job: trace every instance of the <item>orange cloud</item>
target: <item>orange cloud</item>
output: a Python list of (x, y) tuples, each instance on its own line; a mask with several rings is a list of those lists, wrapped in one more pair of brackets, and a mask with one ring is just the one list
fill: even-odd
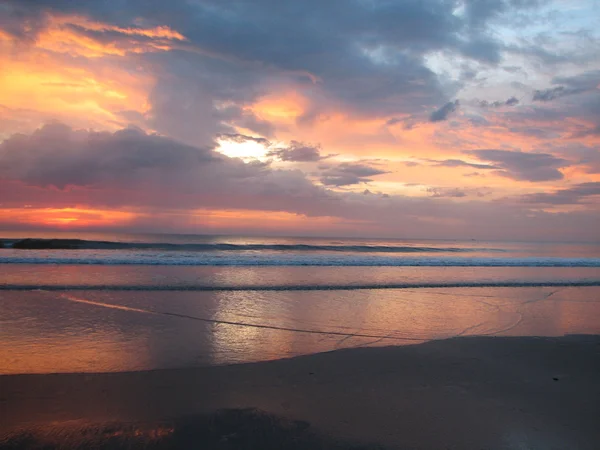
[(248, 108), (260, 118), (278, 123), (293, 123), (304, 114), (308, 107), (309, 101), (297, 91), (291, 90), (286, 92), (270, 94), (262, 98), (256, 103)]
[(359, 225), (363, 226), (368, 225), (369, 221), (349, 221), (337, 217), (327, 216), (312, 217), (281, 211), (239, 210), (198, 209), (191, 212), (189, 218), (190, 225), (216, 230), (221, 229), (261, 230), (292, 231), (304, 230), (309, 231), (327, 230), (329, 228), (352, 228)]
[[(82, 16), (61, 15), (57, 16), (50, 16), (47, 27), (38, 36), (35, 44), (37, 48), (55, 52), (92, 58), (113, 55), (124, 56), (128, 53), (140, 53), (171, 50), (173, 41), (187, 41), (184, 36), (166, 26), (160, 26), (152, 28), (123, 28), (90, 20)], [(123, 35), (111, 41), (104, 41), (88, 32), (111, 32)]]
[[(141, 70), (130, 71), (113, 63), (97, 65), (81, 64), (75, 60), (57, 58), (54, 54), (35, 48), (31, 48), (20, 53), (16, 56), (11, 52), (0, 52), (0, 103), (3, 107), (0, 113), (0, 120), (16, 123), (9, 132), (25, 132), (38, 127), (44, 122), (55, 120), (71, 123), (84, 128), (96, 128), (115, 129), (125, 126), (127, 122), (117, 114), (121, 111), (135, 111), (141, 114), (147, 113), (150, 108), (148, 96), (155, 82), (153, 77)], [(24, 129), (20, 123), (26, 124)], [(0, 129), (0, 133), (6, 130)]]
[(180, 33), (166, 26), (159, 26), (151, 28), (135, 27), (129, 27), (125, 28), (90, 20), (84, 16), (72, 15), (53, 16), (52, 22), (57, 26), (72, 24), (89, 30), (98, 31), (114, 31), (123, 34), (135, 36), (143, 36), (151, 38), (163, 38), (167, 39), (184, 41), (188, 39)]
[[(49, 15), (44, 29), (40, 31), (34, 43), (26, 44), (19, 42), (7, 33), (0, 30), (0, 120), (9, 125), (0, 128), (0, 132), (26, 132), (54, 119), (86, 128), (115, 129), (128, 125), (128, 121), (118, 114), (122, 111), (133, 111), (143, 115), (150, 111), (149, 95), (156, 81), (143, 67), (128, 67), (120, 61), (103, 57), (125, 57), (129, 54), (170, 50), (176, 43), (182, 43), (187, 40), (182, 34), (166, 26), (148, 27), (119, 27), (102, 23), (78, 15)], [(109, 39), (102, 36), (103, 31), (117, 35)]]
[[(508, 141), (514, 149), (531, 152), (546, 142), (541, 138), (510, 132), (506, 124), (498, 120), (487, 127), (476, 127), (460, 116), (454, 119), (463, 122), (459, 128), (447, 122), (435, 123), (421, 122), (408, 129), (400, 122), (388, 126), (388, 118), (373, 118), (357, 117), (340, 109), (318, 117), (307, 125), (297, 121), (310, 109), (310, 101), (295, 90), (265, 96), (250, 108), (260, 117), (284, 125), (277, 134), (281, 140), (296, 140), (300, 135), (305, 142), (320, 143), (325, 153), (334, 153), (340, 155), (337, 159), (348, 161), (364, 159), (382, 159), (388, 173), (373, 177), (373, 181), (367, 184), (358, 184), (344, 189), (358, 192), (366, 189), (388, 193), (420, 197), (428, 196), (427, 187), (446, 187), (475, 188), (482, 186), (493, 191), (485, 196), (487, 200), (523, 193), (534, 192), (541, 186), (546, 188), (555, 186), (557, 182), (537, 183), (535, 187), (530, 182), (511, 179), (499, 175), (490, 170), (480, 170), (480, 176), (465, 176), (478, 172), (475, 168), (463, 167), (438, 167), (425, 163), (414, 166), (405, 165), (406, 161), (426, 159), (442, 160), (454, 158), (477, 163), (483, 162), (464, 156), (463, 150), (487, 148), (502, 148)], [(580, 174), (576, 181), (590, 181), (590, 175)], [(471, 195), (453, 201), (471, 201)]]
[(70, 123), (74, 121), (82, 126), (86, 123), (90, 125), (101, 124), (103, 128), (114, 129), (122, 127), (126, 122), (116, 113), (125, 110), (132, 110), (144, 114), (149, 110), (148, 95), (154, 80), (143, 74), (133, 75), (123, 70), (116, 69), (110, 73), (95, 73), (87, 68), (59, 66), (53, 60), (42, 55), (36, 55), (31, 58), (18, 61), (4, 60), (5, 69), (0, 74), (0, 104), (8, 109), (7, 114), (11, 120), (18, 120), (20, 116), (29, 116), (36, 115), (41, 118), (32, 127), (40, 126), (41, 122), (53, 119)]

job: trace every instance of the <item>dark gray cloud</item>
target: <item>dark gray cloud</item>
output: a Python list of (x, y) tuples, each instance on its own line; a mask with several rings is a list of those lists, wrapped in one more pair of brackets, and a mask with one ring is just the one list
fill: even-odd
[(545, 153), (528, 153), (517, 151), (513, 151), (492, 149), (477, 150), (465, 151), (464, 153), (474, 156), (481, 160), (490, 162), (499, 169), (495, 173), (515, 180), (536, 182), (558, 180), (562, 179), (563, 175), (558, 169), (566, 167), (572, 164), (570, 161)]
[[(490, 113), (493, 117), (494, 126), (504, 128), (507, 132), (534, 137), (541, 141), (545, 141), (554, 152), (560, 152), (560, 147), (571, 146), (581, 138), (600, 135), (600, 89), (592, 88), (596, 72), (587, 72), (571, 78), (576, 81), (567, 86), (586, 93), (575, 96), (565, 96), (556, 100), (556, 105), (549, 102), (536, 102), (530, 105), (503, 111)], [(560, 81), (568, 81), (565, 77)]]
[(495, 165), (485, 164), (471, 163), (458, 159), (449, 159), (445, 160), (426, 160), (429, 162), (433, 163), (434, 166), (443, 167), (467, 167), (481, 169), (498, 169), (499, 167)]
[(515, 73), (526, 73), (522, 67), (518, 66), (503, 66), (502, 69), (507, 72), (510, 73), (514, 74)]
[[(545, 102), (538, 102), (533, 105), (521, 108), (496, 116), (496, 125), (505, 127), (509, 132), (530, 136), (552, 142), (562, 141), (561, 145), (568, 145), (565, 141), (565, 135), (574, 139), (594, 134), (596, 127), (600, 126), (600, 89), (587, 91), (585, 95), (581, 95), (567, 101), (568, 97), (561, 101), (560, 107), (547, 106)], [(561, 122), (564, 126), (556, 126)]]
[(596, 70), (581, 73), (573, 76), (565, 77), (554, 77), (551, 84), (558, 84), (558, 86), (541, 90), (534, 90), (533, 100), (544, 102), (567, 96), (574, 95), (596, 90), (600, 84), (600, 71)]
[(481, 173), (477, 172), (473, 172), (462, 175), (465, 177), (484, 177), (485, 175)]
[(508, 9), (515, 9), (534, 8), (540, 5), (544, 1), (536, 0), (503, 0), (499, 1), (493, 0), (467, 0), (463, 2), (465, 9), (465, 15), (470, 22), (475, 26), (481, 26), (491, 19), (506, 11)]
[[(546, 30), (536, 33), (522, 33), (518, 42), (504, 45), (505, 54), (514, 54), (524, 58), (535, 67), (543, 66), (548, 70), (556, 71), (562, 67), (576, 65), (582, 67), (589, 67), (589, 61), (597, 59), (598, 38), (583, 28), (566, 32), (548, 32), (547, 29), (553, 25), (542, 16), (535, 18), (535, 14), (524, 17), (523, 24), (524, 28), (530, 27), (537, 20)], [(565, 26), (564, 14), (561, 10), (555, 10), (555, 19), (557, 28)], [(566, 41), (570, 41), (568, 45), (564, 45)]]
[[(45, 17), (48, 12), (77, 13), (88, 15), (98, 20), (110, 22), (122, 26), (130, 24), (137, 18), (151, 25), (163, 25), (167, 22), (172, 24), (184, 21), (195, 11), (189, 2), (183, 0), (173, 1), (167, 3), (160, 0), (116, 0), (112, 2), (91, 0), (3, 0), (5, 12), (15, 15), (23, 21), (33, 18), (41, 18), (43, 19), (27, 27), (27, 32), (34, 37), (46, 24)], [(162, 20), (158, 18), (162, 15)]]
[(553, 100), (561, 97), (578, 94), (586, 91), (580, 88), (570, 88), (563, 86), (557, 86), (557, 87), (545, 89), (546, 90), (535, 90), (533, 96), (533, 101), (538, 101), (545, 102)]
[(495, 108), (503, 106), (514, 106), (520, 103), (519, 99), (514, 96), (513, 96), (508, 99), (504, 101), (496, 101), (490, 102), (486, 100), (479, 101), (479, 106), (483, 108)]
[(504, 128), (509, 132), (529, 136), (533, 136), (543, 140), (556, 138), (553, 133), (562, 132), (556, 125), (556, 123), (564, 120), (571, 113), (566, 107), (558, 108), (552, 108), (543, 103), (536, 103), (531, 105), (515, 108), (505, 112), (495, 113), (495, 125)]
[(150, 64), (154, 69), (158, 68), (156, 75), (158, 80), (150, 95), (151, 109), (147, 123), (152, 129), (192, 145), (209, 145), (217, 134), (235, 133), (234, 126), (238, 126), (270, 138), (275, 130), (271, 124), (254, 116), (252, 112), (240, 105), (253, 101), (265, 93), (259, 87), (261, 71), (246, 67), (240, 67), (231, 62), (205, 57), (192, 57), (187, 53), (144, 54), (144, 64)]
[(225, 140), (238, 143), (253, 142), (263, 145), (266, 147), (272, 146), (271, 145), (270, 141), (264, 138), (249, 136), (237, 133), (222, 133), (218, 135), (217, 134), (217, 138), (221, 140)]
[[(554, 148), (554, 152), (559, 155), (572, 160), (574, 165), (581, 167), (586, 173), (593, 174), (600, 174), (600, 148), (596, 147), (577, 144), (566, 145), (562, 142)], [(552, 149), (554, 146), (550, 146)]]
[(446, 197), (453, 198), (459, 198), (466, 197), (467, 193), (463, 190), (459, 188), (448, 188), (434, 187), (430, 187), (425, 190), (430, 194), (431, 197), (438, 198)]
[(505, 105), (509, 106), (513, 106), (518, 104), (520, 100), (513, 96), (514, 97), (511, 97), (505, 101)]
[(391, 126), (399, 123), (403, 123), (404, 121), (404, 119), (397, 118), (393, 117), (394, 118), (391, 118), (386, 121), (386, 125)]
[(430, 118), (429, 118), (431, 122), (437, 122), (446, 120), (450, 114), (454, 112), (459, 106), (459, 100), (455, 100), (455, 101), (447, 103), (439, 109), (430, 114)]
[(386, 121), (386, 126), (392, 126), (398, 124), (402, 124), (403, 129), (408, 130), (412, 129), (421, 121), (416, 115), (411, 115), (411, 116), (403, 118), (392, 117)]
[(232, 125), (246, 129), (270, 138), (275, 135), (275, 126), (268, 121), (258, 118), (253, 112), (239, 106), (230, 106), (214, 113), (214, 114), (218, 119)]
[(476, 197), (485, 197), (493, 192), (489, 189), (484, 187), (478, 188), (468, 188), (446, 187), (426, 187), (426, 192), (430, 194), (431, 197), (436, 198), (453, 198)]
[[(436, 167), (461, 167), (474, 168), (480, 170), (489, 170), (498, 175), (517, 180), (535, 182), (556, 180), (563, 179), (563, 174), (557, 169), (573, 165), (574, 162), (545, 153), (527, 153), (516, 151), (487, 149), (483, 150), (466, 151), (462, 152), (487, 163), (474, 163), (458, 159), (437, 160), (429, 159), (423, 161)], [(482, 176), (476, 172), (465, 176)], [(589, 154), (585, 155), (589, 158), (593, 156)]]
[(321, 174), (320, 181), (327, 186), (338, 186), (336, 187), (347, 186), (362, 183), (366, 183), (372, 181), (371, 177), (378, 175), (384, 174), (389, 172), (374, 166), (361, 162), (353, 163), (346, 162), (335, 165), (320, 166), (323, 170)]
[[(88, 15), (94, 19), (125, 27), (166, 25), (183, 34), (188, 40), (176, 50), (159, 55), (144, 55), (137, 58), (169, 69), (170, 78), (160, 75), (153, 102), (154, 128), (192, 143), (205, 144), (203, 131), (193, 119), (198, 115), (206, 129), (216, 133), (233, 132), (210, 122), (226, 120), (265, 134), (269, 133), (269, 124), (238, 111), (231, 117), (221, 117), (214, 104), (224, 101), (241, 102), (255, 99), (268, 76), (292, 84), (311, 100), (311, 107), (301, 119), (309, 122), (334, 105), (341, 105), (357, 114), (385, 116), (402, 113), (414, 114), (424, 118), (434, 105), (447, 100), (444, 83), (424, 62), (424, 55), (437, 51), (447, 51), (486, 63), (498, 63), (502, 46), (487, 29), (489, 21), (508, 11), (536, 6), (534, 2), (508, 0), (464, 1), (465, 15), (455, 15), (456, 2), (446, 0), (416, 1), (309, 0), (301, 2), (282, 2), (275, 0), (228, 2), (213, 0), (175, 0), (167, 2), (156, 0), (119, 0), (112, 2), (89, 0), (5, 0), (5, 7), (10, 13), (12, 34), (19, 35), (21, 29), (33, 35), (45, 26), (45, 12), (55, 11)], [(123, 37), (113, 31), (79, 30), (98, 40), (119, 46)], [(180, 124), (182, 117), (192, 118), (190, 125)], [(448, 115), (443, 112), (433, 114), (441, 120)]]
[[(79, 204), (92, 202), (96, 205), (115, 207), (126, 205), (143, 208), (156, 207), (171, 209), (231, 207), (318, 213), (326, 204), (331, 194), (308, 180), (303, 172), (296, 170), (276, 170), (261, 162), (245, 162), (237, 158), (229, 158), (209, 148), (193, 147), (171, 139), (134, 129), (121, 130), (114, 133), (104, 132), (76, 131), (64, 125), (52, 124), (44, 127), (29, 135), (14, 135), (0, 144), (0, 181), (17, 182), (36, 189), (29, 196), (27, 203), (48, 201), (48, 196), (68, 198), (75, 196)], [(310, 203), (313, 209), (307, 209), (306, 202)], [(60, 196), (51, 192), (64, 192)], [(30, 196), (40, 195), (38, 200)]]
[(581, 122), (587, 125), (580, 126), (578, 130), (574, 131), (572, 137), (574, 138), (590, 136), (600, 136), (600, 89), (593, 92), (589, 91), (586, 96), (585, 100), (581, 101), (574, 105), (569, 109), (568, 114), (571, 117), (577, 117)]
[(584, 130), (583, 130), (573, 133), (572, 137), (575, 138), (585, 137), (590, 136), (600, 136), (600, 124)]
[(267, 153), (267, 156), (275, 157), (282, 161), (295, 162), (316, 162), (336, 155), (329, 154), (325, 156), (321, 155), (321, 150), (320, 146), (315, 146), (292, 140), (288, 148), (279, 148), (272, 150)]
[(47, 16), (40, 10), (36, 10), (35, 5), (26, 2), (22, 5), (15, 1), (10, 1), (5, 4), (0, 6), (0, 28), (10, 35), (26, 43), (34, 42), (37, 36), (38, 31), (44, 29), (47, 25)]
[(156, 135), (148, 135), (137, 129), (124, 129), (114, 133), (100, 132), (75, 131), (63, 124), (49, 124), (29, 135), (14, 135), (0, 144), (0, 175), (7, 177), (14, 177), (28, 184), (43, 187), (53, 186), (60, 189), (70, 186), (92, 186), (99, 183), (106, 183), (129, 178), (151, 171), (161, 171), (165, 173), (184, 171), (187, 167), (212, 166), (225, 160), (210, 149), (193, 147)]
[[(494, 203), (465, 199), (459, 203), (441, 196), (433, 198), (419, 198), (396, 195), (335, 191), (314, 184), (300, 170), (277, 170), (264, 163), (250, 163), (221, 155), (210, 148), (200, 148), (186, 145), (169, 138), (148, 134), (136, 129), (126, 129), (111, 133), (76, 131), (62, 125), (48, 125), (33, 134), (14, 135), (0, 144), (0, 191), (2, 195), (2, 208), (21, 208), (24, 204), (36, 208), (58, 208), (81, 207), (134, 211), (141, 215), (128, 225), (130, 230), (165, 231), (202, 231), (202, 224), (194, 214), (195, 210), (205, 208), (274, 211), (282, 211), (314, 217), (334, 217), (341, 225), (336, 234), (352, 229), (359, 235), (372, 228), (382, 235), (397, 234), (399, 223), (403, 233), (413, 237), (544, 239), (594, 239), (598, 237), (597, 225), (600, 215), (595, 211), (548, 214), (523, 202)], [(384, 172), (372, 162), (364, 161), (360, 163), (323, 166), (322, 170), (363, 177), (375, 176)]]
[(590, 197), (596, 196), (600, 196), (600, 182), (588, 182), (586, 183), (581, 183), (565, 189), (561, 189), (551, 193), (539, 193), (523, 195), (519, 197), (519, 200), (524, 203), (535, 204), (558, 205), (566, 205), (579, 204), (588, 201)]
[(571, 76), (561, 76), (555, 77), (552, 81), (553, 84), (562, 84), (567, 86), (572, 89), (580, 89), (588, 91), (598, 89), (598, 85), (600, 84), (600, 70), (591, 70)]

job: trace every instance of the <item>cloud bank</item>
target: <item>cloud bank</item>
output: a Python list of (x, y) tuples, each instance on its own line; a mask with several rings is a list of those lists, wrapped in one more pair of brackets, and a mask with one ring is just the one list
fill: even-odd
[(102, 2), (94, 0), (5, 0), (0, 7), (0, 186), (1, 227), (42, 226), (96, 226), (192, 232), (208, 227), (226, 226), (237, 232), (265, 229), (298, 233), (441, 237), (532, 237), (597, 239), (598, 202), (594, 184), (600, 182), (600, 37), (591, 0), (570, 3), (568, 10), (560, 0), (428, 0), (236, 1), (196, 0)]

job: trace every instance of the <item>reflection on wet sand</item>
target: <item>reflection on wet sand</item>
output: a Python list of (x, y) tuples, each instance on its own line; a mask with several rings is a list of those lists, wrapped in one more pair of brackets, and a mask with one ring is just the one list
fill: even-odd
[[(130, 367), (134, 370), (140, 370), (151, 364), (148, 352), (149, 330), (141, 328), (129, 333), (113, 314), (104, 313), (100, 320), (90, 322), (90, 317), (95, 311), (82, 310), (66, 301), (58, 301), (56, 294), (41, 292), (28, 292), (25, 296), (3, 293), (0, 297), (0, 314), (2, 325), (0, 329), (0, 373), (102, 372), (118, 370), (123, 367)], [(136, 348), (136, 352), (127, 351)]]
[(600, 333), (599, 287), (579, 287), (575, 288), (458, 288), (450, 289), (268, 292), (262, 291), (215, 292), (95, 291), (44, 292), (40, 291), (17, 292), (3, 291), (0, 295), (0, 314), (2, 321), (0, 332), (0, 373), (97, 372), (108, 372), (224, 364), (269, 360), (350, 347), (396, 345), (467, 335), (521, 335), (558, 336), (571, 333)]

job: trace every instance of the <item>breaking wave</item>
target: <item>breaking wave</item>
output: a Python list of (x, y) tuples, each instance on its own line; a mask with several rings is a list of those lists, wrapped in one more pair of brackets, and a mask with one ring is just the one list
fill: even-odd
[(523, 257), (504, 258), (484, 257), (414, 257), (348, 254), (281, 254), (214, 252), (207, 253), (187, 252), (125, 251), (24, 251), (12, 250), (0, 253), (0, 264), (50, 264), (73, 265), (144, 265), (167, 266), (341, 266), (354, 267), (358, 266), (375, 267), (600, 267), (600, 258)]

